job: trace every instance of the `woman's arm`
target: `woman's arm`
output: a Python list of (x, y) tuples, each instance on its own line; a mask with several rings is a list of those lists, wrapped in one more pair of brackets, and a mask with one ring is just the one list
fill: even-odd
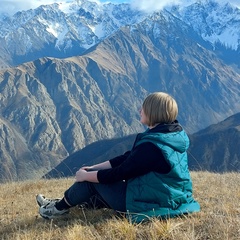
[(88, 171), (93, 171), (105, 169), (109, 169), (112, 168), (112, 167), (109, 161), (106, 161), (104, 162), (90, 166), (83, 166), (81, 169)]
[(80, 168), (82, 169), (79, 169), (76, 173), (76, 177), (75, 175), (76, 182), (81, 182), (85, 181), (97, 183), (99, 182), (97, 176), (97, 172), (99, 171), (85, 171), (87, 170)]
[(114, 157), (114, 158), (104, 162), (90, 166), (83, 166), (82, 169), (86, 169), (84, 170), (88, 171), (101, 170), (106, 169), (110, 169), (118, 166), (122, 164), (122, 162), (124, 162), (130, 154), (130, 151), (128, 151), (123, 154), (124, 155), (120, 155), (116, 157)]
[(81, 182), (85, 181), (98, 183), (99, 181), (97, 176), (98, 172), (98, 170), (105, 170), (112, 169), (112, 164), (114, 161), (114, 167), (120, 165), (120, 163), (124, 161), (130, 153), (130, 152), (131, 151), (127, 152), (123, 155), (121, 155), (110, 160), (97, 164), (90, 166), (84, 166), (77, 171), (76, 174), (75, 179), (76, 177), (76, 182)]
[(161, 150), (152, 143), (146, 142), (139, 145), (133, 149), (131, 153), (125, 161), (120, 165), (116, 167), (110, 169), (100, 170), (97, 173), (97, 178), (100, 183), (110, 183), (122, 180), (126, 180), (146, 174), (152, 171), (164, 174), (169, 172), (171, 168), (165, 160)]

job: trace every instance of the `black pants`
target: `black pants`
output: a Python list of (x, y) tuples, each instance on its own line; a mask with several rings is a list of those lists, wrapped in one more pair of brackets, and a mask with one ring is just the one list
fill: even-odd
[(93, 208), (101, 208), (105, 207), (113, 209), (117, 211), (126, 212), (126, 185), (127, 185), (125, 181), (122, 181), (110, 184), (106, 184), (86, 182), (76, 182), (67, 190), (66, 190), (64, 194), (65, 198), (70, 205), (73, 206), (84, 204), (86, 204)]

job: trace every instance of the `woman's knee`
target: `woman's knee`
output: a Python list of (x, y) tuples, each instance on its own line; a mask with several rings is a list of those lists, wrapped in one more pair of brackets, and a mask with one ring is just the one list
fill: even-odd
[(74, 206), (79, 204), (82, 202), (88, 200), (91, 195), (91, 193), (87, 182), (75, 182), (70, 188), (65, 191), (64, 196), (68, 203), (72, 206)]

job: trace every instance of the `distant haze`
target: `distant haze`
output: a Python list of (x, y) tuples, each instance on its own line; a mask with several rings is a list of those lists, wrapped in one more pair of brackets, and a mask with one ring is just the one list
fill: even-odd
[[(173, 4), (188, 5), (197, 1), (198, 0), (191, 0), (186, 2), (185, 0), (160, 0), (162, 1), (156, 0), (109, 0), (111, 1), (103, 0), (88, 0), (90, 1), (98, 3), (98, 4), (111, 2), (114, 3), (131, 3), (132, 7), (136, 8), (139, 10), (151, 12), (152, 11), (161, 10), (162, 8)], [(0, 13), (7, 13), (11, 15), (19, 11), (31, 9), (34, 9), (41, 5), (45, 5), (53, 3), (61, 3), (66, 4), (70, 2), (74, 2), (75, 1), (77, 3), (82, 1), (80, 0), (75, 0), (69, 1), (65, 0), (34, 0), (36, 1), (28, 0), (1, 0), (0, 3)], [(239, 0), (228, 0), (230, 1), (222, 0), (221, 0), (216, 1), (220, 3), (224, 3), (228, 2), (236, 6), (240, 7), (240, 4)]]

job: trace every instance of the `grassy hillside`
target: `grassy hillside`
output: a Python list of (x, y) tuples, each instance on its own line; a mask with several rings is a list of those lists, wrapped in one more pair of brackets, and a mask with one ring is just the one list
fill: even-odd
[(171, 219), (164, 221), (154, 219), (146, 223), (138, 224), (129, 223), (126, 219), (116, 215), (113, 211), (104, 209), (93, 211), (80, 209), (76, 207), (67, 215), (60, 219), (50, 220), (42, 219), (38, 214), (38, 207), (35, 201), (35, 194), (42, 193), (50, 197), (61, 197), (63, 191), (75, 180), (71, 179), (38, 180), (36, 181), (13, 182), (0, 185), (0, 239), (17, 240), (43, 240), (47, 239), (60, 240), (72, 240), (109, 239), (107, 240), (124, 239), (132, 240), (139, 239), (157, 239), (178, 240), (197, 239), (201, 240), (206, 239), (226, 239), (231, 240), (240, 239), (240, 173), (234, 173), (218, 174), (206, 172), (192, 172), (193, 183), (194, 187), (194, 196), (199, 202), (202, 208), (202, 212), (179, 218)]

